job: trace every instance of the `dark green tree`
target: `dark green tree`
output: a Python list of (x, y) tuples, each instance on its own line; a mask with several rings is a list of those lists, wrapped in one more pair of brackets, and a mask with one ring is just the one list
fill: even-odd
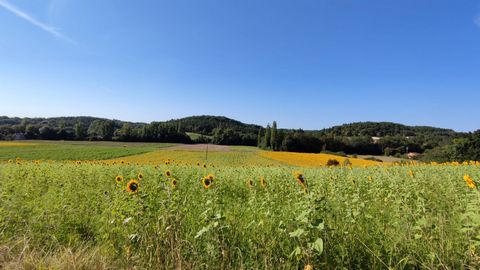
[(264, 144), (263, 144), (265, 149), (270, 149), (271, 147), (271, 143), (270, 145), (271, 139), (271, 128), (269, 123), (266, 128), (264, 140)]
[(85, 138), (87, 134), (86, 133), (85, 125), (81, 121), (77, 121), (77, 122), (74, 127), (74, 129), (75, 139), (80, 140), (81, 140)]
[(270, 141), (270, 145), (272, 150), (276, 151), (278, 150), (277, 143), (277, 122), (275, 121), (273, 121), (271, 131)]

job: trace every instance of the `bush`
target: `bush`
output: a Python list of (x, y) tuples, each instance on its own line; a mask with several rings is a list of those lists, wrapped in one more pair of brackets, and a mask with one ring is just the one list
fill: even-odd
[(340, 162), (338, 160), (334, 159), (329, 159), (327, 162), (327, 166), (339, 166), (340, 164)]

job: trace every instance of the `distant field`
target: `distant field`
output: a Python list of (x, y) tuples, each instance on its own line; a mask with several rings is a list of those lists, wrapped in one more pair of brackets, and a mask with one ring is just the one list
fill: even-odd
[(157, 151), (110, 160), (111, 161), (121, 161), (138, 164), (161, 164), (170, 159), (174, 164), (192, 165), (196, 166), (199, 165), (203, 166), (203, 164), (218, 166), (240, 167), (277, 166), (282, 166), (283, 164), (277, 161), (267, 158), (261, 156), (256, 148), (250, 147), (236, 147), (212, 145), (208, 146), (208, 154), (206, 153), (207, 145), (180, 145), (167, 148), (159, 149)]
[(213, 136), (202, 135), (198, 133), (188, 132), (185, 133), (193, 140), (196, 140), (203, 136), (204, 137), (208, 138), (209, 139), (213, 138), (211, 137)]
[(26, 141), (24, 142), (0, 142), (0, 160), (8, 160), (17, 158), (31, 160), (100, 160), (141, 154), (157, 150), (164, 147), (172, 146), (175, 144), (153, 143), (129, 143), (107, 142), (86, 142), (54, 141)]

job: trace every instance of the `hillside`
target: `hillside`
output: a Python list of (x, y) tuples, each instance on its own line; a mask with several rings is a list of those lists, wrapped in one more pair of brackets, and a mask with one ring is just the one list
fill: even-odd
[(196, 133), (204, 135), (213, 135), (213, 133), (216, 128), (227, 129), (229, 128), (246, 133), (252, 133), (257, 134), (258, 130), (262, 128), (261, 126), (250, 124), (246, 124), (236, 120), (221, 116), (213, 116), (204, 115), (200, 116), (195, 116), (187, 117), (179, 119), (173, 119), (166, 122), (178, 126), (180, 126), (183, 131), (189, 132)]
[(452, 136), (456, 134), (455, 130), (448, 129), (425, 126), (409, 126), (401, 124), (388, 122), (356, 122), (333, 127), (321, 130), (320, 133), (327, 134), (333, 134), (343, 136), (367, 136), (374, 137), (395, 136), (399, 135), (404, 136), (414, 136), (422, 134), (437, 136)]

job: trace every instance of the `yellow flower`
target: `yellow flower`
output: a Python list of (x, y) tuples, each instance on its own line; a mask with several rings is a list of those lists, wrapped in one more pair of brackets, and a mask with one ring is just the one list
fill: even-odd
[(463, 177), (466, 182), (468, 187), (474, 189), (472, 188), (476, 188), (476, 186), (474, 180), (468, 175), (464, 175), (464, 177)]
[(214, 176), (213, 174), (209, 174), (205, 177), (207, 178), (212, 182), (213, 182), (215, 177)]
[(120, 175), (116, 177), (115, 180), (117, 184), (118, 184), (122, 183), (124, 179), (122, 175), (121, 177)]
[(253, 186), (253, 181), (254, 180), (251, 179), (247, 180), (247, 186), (250, 188), (254, 187)]
[(142, 173), (139, 173), (137, 177), (138, 177), (139, 180), (142, 180), (144, 176), (143, 175)]
[(408, 173), (411, 178), (415, 177), (415, 175), (413, 171), (411, 170), (409, 170), (409, 173)]
[(213, 181), (209, 179), (211, 178), (205, 177), (203, 178), (202, 179), (202, 183), (205, 189), (209, 189), (211, 186), (212, 182)]
[(373, 181), (373, 177), (372, 176), (368, 176), (368, 179), (369, 181)]
[(306, 186), (306, 182), (302, 173), (297, 171), (297, 172), (294, 173), (296, 179), (299, 183), (301, 185), (305, 187)]
[(262, 177), (260, 177), (260, 184), (262, 187), (266, 187), (267, 184), (265, 179), (262, 175)]
[(172, 177), (172, 172), (170, 170), (166, 170), (168, 171), (165, 171), (165, 176), (168, 178)]
[(171, 185), (172, 189), (175, 189), (177, 186), (177, 180), (173, 178), (171, 181)]
[(135, 179), (131, 179), (127, 184), (127, 191), (131, 193), (137, 193), (139, 188), (139, 182)]

